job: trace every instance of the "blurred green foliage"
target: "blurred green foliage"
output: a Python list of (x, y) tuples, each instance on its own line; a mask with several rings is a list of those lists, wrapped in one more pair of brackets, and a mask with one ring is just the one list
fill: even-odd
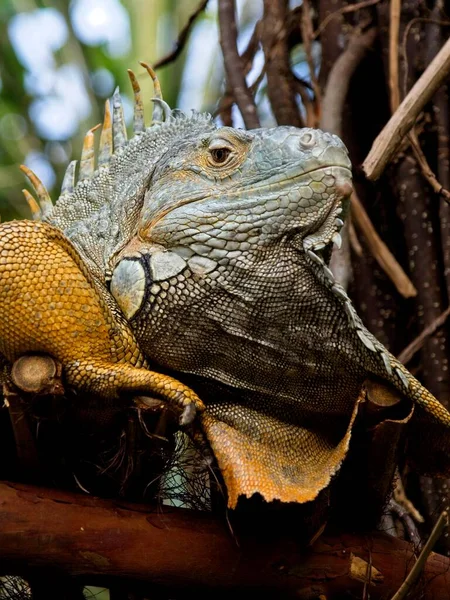
[[(80, 8), (92, 12), (81, 16), (86, 19), (86, 34), (90, 34), (91, 24), (105, 27), (105, 14), (118, 14), (117, 19), (129, 20), (128, 41), (124, 51), (114, 46), (115, 40), (86, 43), (82, 31), (77, 30), (74, 17), (77, 0), (3, 0), (0, 4), (0, 214), (3, 220), (19, 217), (30, 217), (29, 211), (21, 192), (22, 187), (30, 187), (18, 167), (24, 161), (47, 183), (53, 199), (57, 198), (65, 168), (69, 160), (78, 158), (84, 133), (91, 127), (102, 120), (104, 101), (118, 84), (130, 107), (132, 95), (126, 68), (132, 68), (138, 76), (148, 108), (147, 120), (151, 112), (150, 101), (153, 93), (150, 79), (137, 61), (142, 60), (152, 63), (171, 51), (180, 31), (198, 5), (198, 0), (91, 0)], [(68, 65), (75, 66), (83, 86), (89, 108), (74, 128), (75, 135), (67, 138), (62, 134), (58, 137), (58, 128), (66, 118), (69, 129), (74, 118), (69, 105), (66, 112), (61, 112), (59, 69)], [(63, 36), (65, 43), (51, 51), (50, 63), (30, 70), (21, 48), (32, 52), (36, 42), (36, 62), (45, 41), (35, 41), (41, 34), (38, 16), (49, 10), (62, 21), (54, 31), (44, 31), (43, 40), (47, 37), (57, 46), (56, 38)], [(189, 42), (177, 60), (158, 70), (164, 96), (171, 106), (176, 106), (183, 79), (183, 72), (189, 47)], [(214, 11), (210, 9), (200, 15), (194, 27), (201, 29), (201, 23), (209, 22), (216, 37), (214, 46), (204, 51), (219, 53)], [(212, 110), (217, 99), (222, 79), (215, 77), (215, 91), (207, 84), (209, 105), (194, 107)], [(44, 106), (47, 126), (54, 121), (55, 131), (50, 136), (43, 131), (36, 116)], [(103, 86), (98, 85), (99, 76), (103, 81)], [(72, 98), (72, 103), (76, 106), (77, 98)]]

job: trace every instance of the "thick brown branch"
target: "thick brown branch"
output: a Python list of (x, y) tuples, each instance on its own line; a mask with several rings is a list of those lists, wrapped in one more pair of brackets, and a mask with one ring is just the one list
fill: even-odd
[[(230, 593), (266, 598), (311, 598), (313, 590), (329, 600), (335, 600), (349, 594), (360, 598), (365, 585), (373, 600), (389, 597), (398, 589), (414, 561), (412, 547), (407, 543), (380, 533), (360, 535), (321, 536), (312, 549), (300, 550), (294, 540), (264, 542), (241, 538), (239, 548), (226, 528), (211, 515), (164, 507), (151, 513), (148, 506), (130, 505), (28, 486), (0, 482), (0, 568), (2, 572), (26, 575), (39, 569), (51, 568), (62, 574), (78, 577), (80, 582), (99, 581), (112, 585), (119, 579), (133, 579), (161, 586), (167, 591), (178, 590), (195, 592), (197, 598), (228, 598)], [(442, 556), (431, 554), (422, 573), (421, 598), (428, 600), (441, 598), (450, 585), (450, 560)]]
[[(260, 35), (261, 23), (259, 20), (255, 25), (252, 35), (244, 52), (242, 53), (241, 58), (245, 77), (249, 72), (252, 66), (255, 55), (260, 43)], [(231, 109), (235, 101), (233, 93), (228, 83), (228, 85), (220, 101), (217, 109), (215, 112), (215, 116), (220, 114), (223, 124), (226, 126), (233, 126)], [(263, 68), (261, 74), (254, 83), (250, 86), (249, 90), (253, 98), (254, 97), (257, 89), (263, 78), (265, 72), (265, 68)]]
[(174, 44), (174, 49), (169, 53), (157, 61), (153, 66), (154, 70), (166, 65), (176, 60), (182, 51), (188, 39), (191, 30), (198, 16), (206, 7), (209, 0), (202, 0), (197, 8), (190, 16), (186, 24), (180, 32), (178, 38)]
[(224, 58), (224, 63), (228, 85), (231, 89), (243, 118), (245, 125), (248, 129), (256, 128), (260, 126), (254, 99), (246, 83), (243, 61), (237, 50), (237, 30), (235, 16), (235, 4), (234, 0), (219, 0), (219, 19), (220, 41)]
[(362, 166), (367, 178), (374, 181), (379, 178), (385, 168), (396, 152), (404, 137), (412, 127), (419, 113), (450, 74), (450, 39), (449, 39), (415, 84), (392, 117), (375, 140), (371, 149)]
[(266, 69), (268, 84), (268, 94), (272, 109), (279, 125), (293, 125), (299, 127), (303, 125), (296, 102), (294, 78), (290, 68), (290, 61), (286, 27), (287, 9), (287, 0), (264, 0), (264, 12), (262, 41), (266, 62)]

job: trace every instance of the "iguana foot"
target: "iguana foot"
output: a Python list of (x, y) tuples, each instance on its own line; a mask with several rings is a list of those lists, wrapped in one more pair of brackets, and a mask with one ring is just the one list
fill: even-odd
[(69, 385), (73, 382), (79, 388), (104, 397), (116, 397), (122, 393), (128, 393), (145, 394), (151, 396), (156, 395), (181, 412), (180, 425), (185, 426), (191, 424), (197, 413), (203, 412), (205, 406), (198, 396), (188, 387), (170, 376), (130, 365), (126, 363), (109, 364), (102, 361), (76, 361), (71, 364), (65, 365), (65, 375)]

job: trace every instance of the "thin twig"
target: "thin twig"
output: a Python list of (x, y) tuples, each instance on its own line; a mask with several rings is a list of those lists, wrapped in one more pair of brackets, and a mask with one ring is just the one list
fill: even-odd
[(393, 492), (393, 496), (395, 501), (407, 511), (416, 522), (421, 523), (425, 521), (423, 517), (412, 502), (407, 496), (404, 487), (401, 475), (397, 466), (395, 477), (395, 484)]
[[(235, 102), (234, 96), (229, 93), (225, 93), (221, 99), (218, 107), (213, 116), (221, 115), (224, 111), (228, 111)], [(265, 66), (264, 66), (254, 82), (249, 88), (249, 89), (253, 96), (255, 95), (265, 75)]]
[(421, 169), (423, 175), (436, 193), (442, 196), (445, 201), (450, 204), (450, 192), (443, 187), (430, 167), (428, 162), (420, 146), (417, 134), (413, 128), (408, 135), (409, 141), (410, 139), (412, 149), (418, 164)]
[(415, 547), (419, 549), (422, 547), (421, 540), (418, 530), (417, 526), (411, 516), (405, 508), (405, 507), (392, 498), (389, 501), (387, 508), (399, 518), (408, 536), (409, 540), (413, 543)]
[(188, 39), (191, 30), (195, 21), (201, 12), (205, 10), (209, 0), (202, 0), (197, 8), (190, 16), (186, 24), (180, 32), (176, 41), (173, 46), (173, 50), (154, 63), (153, 68), (156, 69), (175, 61), (182, 51)]
[(380, 266), (392, 281), (398, 291), (403, 297), (407, 298), (416, 296), (417, 292), (411, 281), (386, 245), (379, 236), (373, 225), (360, 200), (354, 191), (351, 198), (352, 215), (355, 223), (363, 233), (370, 250)]
[(401, 0), (390, 0), (389, 38), (389, 80), (390, 96), (391, 114), (396, 111), (400, 104), (399, 75), (399, 63), (398, 65), (399, 55), (398, 57), (400, 19), (401, 7)]
[(443, 313), (429, 324), (398, 356), (398, 360), (404, 364), (407, 364), (417, 352), (421, 349), (428, 337), (434, 334), (439, 328), (443, 326), (450, 314), (450, 306)]
[(408, 594), (419, 577), (434, 546), (440, 537), (444, 529), (448, 524), (448, 512), (442, 512), (433, 529), (416, 562), (398, 591), (394, 595), (391, 600), (403, 600)]
[(302, 9), (302, 15), (300, 24), (304, 49), (310, 74), (311, 84), (314, 92), (316, 111), (316, 121), (312, 127), (317, 127), (319, 123), (318, 121), (320, 117), (321, 98), (322, 94), (315, 70), (315, 66), (312, 54), (312, 42), (314, 38), (311, 10), (309, 0), (303, 0)]
[(408, 68), (409, 70), (408, 61), (408, 57), (406, 47), (408, 37), (412, 27), (418, 22), (431, 23), (443, 26), (450, 26), (450, 21), (445, 21), (428, 18), (418, 17), (413, 19), (406, 25), (402, 39), (401, 52), (402, 59), (404, 63), (403, 90), (403, 95), (406, 96), (407, 92), (407, 86)]
[(420, 112), (448, 76), (450, 72), (450, 40), (449, 38), (405, 98), (397, 110), (377, 137), (374, 142), (371, 149), (362, 166), (367, 178), (372, 181), (379, 178), (385, 168), (396, 152), (405, 135), (409, 132)]
[(295, 77), (295, 88), (301, 98), (306, 114), (306, 123), (305, 123), (307, 127), (315, 127), (317, 119), (316, 112), (313, 101), (306, 91), (304, 85)]
[(234, 0), (219, 0), (219, 21), (220, 39), (224, 60), (224, 64), (228, 83), (236, 100), (236, 103), (242, 115), (245, 125), (248, 129), (257, 128), (260, 126), (254, 99), (249, 89), (245, 78), (243, 61), (237, 50), (237, 29), (235, 15), (235, 4)]
[(332, 20), (337, 17), (341, 15), (354, 12), (358, 10), (378, 4), (382, 0), (366, 0), (350, 5), (345, 6), (335, 11), (330, 14), (320, 23), (318, 28), (314, 31), (313, 36), (314, 41), (318, 37)]
[(363, 257), (363, 250), (358, 238), (354, 225), (353, 220), (349, 214), (348, 224), (349, 242), (352, 249), (358, 257)]
[(352, 35), (346, 48), (335, 62), (329, 74), (323, 97), (322, 106), (321, 128), (341, 136), (343, 109), (351, 77), (357, 67), (367, 52), (372, 46), (376, 38), (377, 32), (377, 28), (372, 28), (361, 34), (358, 30)]
[(303, 87), (312, 91), (313, 89), (311, 83), (300, 77), (294, 73), (293, 76), (294, 76), (294, 80), (299, 84), (303, 86)]

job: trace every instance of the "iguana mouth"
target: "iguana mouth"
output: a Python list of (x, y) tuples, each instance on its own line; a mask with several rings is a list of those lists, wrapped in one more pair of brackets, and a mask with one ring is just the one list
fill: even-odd
[[(293, 183), (298, 182), (316, 172), (330, 170), (329, 174), (340, 181), (335, 185), (329, 187), (336, 191), (340, 200), (350, 195), (352, 189), (351, 182), (351, 171), (346, 165), (338, 164), (330, 164), (318, 167), (299, 173), (297, 168), (296, 173), (289, 177), (284, 172), (282, 177), (275, 175), (265, 180), (260, 185), (254, 185), (244, 186), (237, 190), (227, 190), (225, 195), (229, 198), (237, 198), (247, 196), (251, 192), (267, 190), (274, 191), (278, 188), (280, 191), (288, 187), (292, 187)], [(182, 199), (177, 201), (158, 212), (154, 217), (139, 233), (140, 239), (148, 239), (153, 228), (170, 213), (186, 205), (201, 202), (214, 197), (215, 193), (210, 193)], [(332, 171), (336, 169), (340, 171), (338, 179)], [(334, 209), (331, 206), (330, 212)]]
[[(265, 180), (259, 185), (255, 185), (250, 189), (255, 190), (260, 190), (274, 186), (275, 184), (279, 184), (280, 188), (283, 188), (285, 184), (291, 186), (293, 182), (299, 181), (308, 175), (330, 169), (338, 169), (346, 172), (349, 180), (351, 180), (351, 171), (348, 166), (340, 164), (328, 164), (305, 171), (301, 173), (296, 172), (291, 176), (286, 176), (286, 171), (282, 177), (275, 175)], [(345, 175), (341, 178), (344, 180), (346, 178)], [(343, 183), (337, 185), (345, 185), (343, 180)]]
[(305, 251), (310, 250), (318, 253), (331, 243), (334, 243), (340, 249), (342, 242), (340, 231), (344, 224), (345, 213), (347, 208), (343, 206), (344, 201), (350, 198), (353, 188), (350, 182), (351, 178), (349, 175), (348, 179), (344, 177), (334, 185), (335, 198), (331, 205), (329, 210), (318, 228), (316, 222), (314, 233), (305, 237), (303, 244)]

